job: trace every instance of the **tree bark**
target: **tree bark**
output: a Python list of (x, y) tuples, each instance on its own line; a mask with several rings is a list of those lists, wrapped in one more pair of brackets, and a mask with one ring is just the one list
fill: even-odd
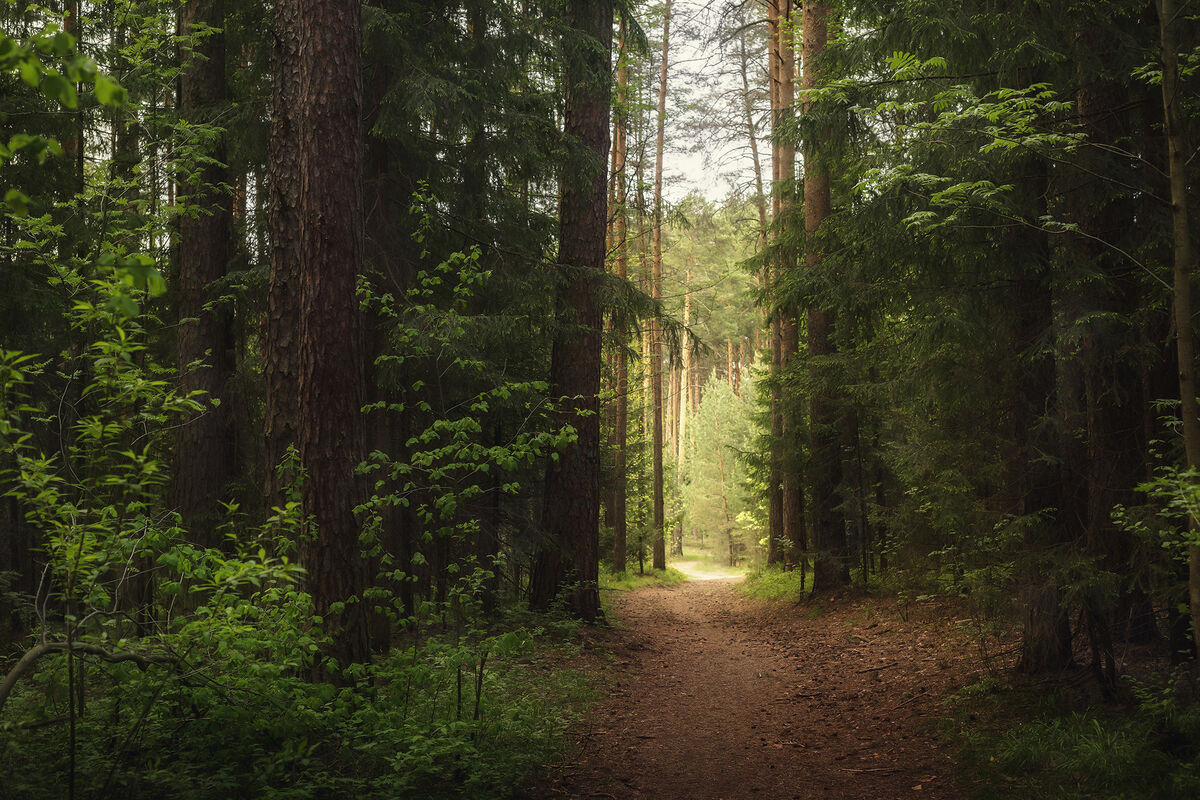
[[(227, 313), (204, 308), (213, 299), (212, 284), (226, 275), (232, 229), (230, 198), (225, 188), (230, 178), (223, 135), (206, 155), (214, 162), (202, 166), (190, 182), (179, 189), (191, 211), (180, 218), (178, 258), (178, 350), (179, 388), (182, 393), (203, 392), (206, 411), (177, 430), (173, 501), (195, 541), (203, 546), (218, 547), (217, 528), (222, 517), (219, 502), (236, 470), (235, 437), (226, 388), (234, 368), (232, 337)], [(226, 98), (224, 33), (204, 33), (204, 28), (224, 28), (224, 0), (189, 0), (180, 12), (180, 33), (185, 38), (196, 36), (189, 54), (185, 55), (180, 81), (180, 114), (190, 124), (214, 124)]]
[[(615, 438), (613, 517), (613, 572), (622, 572), (626, 569), (627, 525), (628, 366), (626, 348), (623, 341), (616, 349), (616, 377), (614, 434)], [(627, 114), (629, 69), (625, 54), (625, 28), (622, 22), (617, 74), (617, 92), (615, 138), (613, 149), (616, 166), (616, 201), (614, 231), (616, 273), (619, 280), (626, 281), (628, 276), (627, 219), (627, 182), (626, 178), (628, 118)]]
[(361, 595), (368, 581), (354, 510), (360, 494), (355, 471), (364, 454), (362, 331), (356, 291), (364, 253), (363, 155), (360, 4), (357, 0), (295, 0), (299, 19), (299, 129), (300, 314), (298, 447), (306, 474), (303, 485), (304, 508), (315, 529), (302, 543), (301, 559), (308, 572), (308, 587), (331, 641), (328, 654), (344, 664), (365, 660), (370, 654), (369, 617)]
[[(1197, 407), (1195, 369), (1195, 355), (1190, 278), (1194, 267), (1189, 216), (1186, 171), (1187, 157), (1181, 119), (1175, 27), (1181, 18), (1177, 0), (1158, 0), (1163, 69), (1162, 94), (1165, 118), (1172, 210), (1174, 297), (1174, 311), (1177, 339), (1177, 358), (1186, 467), (1192, 471), (1200, 467), (1200, 412)], [(1200, 659), (1200, 545), (1192, 544), (1189, 548), (1189, 600), (1194, 642)], [(1200, 522), (1194, 514), (1190, 519), (1190, 531), (1194, 542), (1200, 533)]]
[[(666, 552), (664, 531), (663, 442), (662, 329), (657, 320), (652, 320), (650, 327), (651, 335), (650, 366), (652, 390), (652, 417), (653, 552), (652, 567), (659, 570), (666, 569)], [(655, 165), (652, 276), (651, 289), (654, 300), (660, 300), (662, 295), (662, 231), (664, 223), (662, 189), (670, 25), (671, 19), (671, 0), (667, 0), (664, 9), (663, 35), (659, 79)]]
[[(845, 529), (836, 494), (841, 476), (841, 459), (835, 406), (824, 374), (828, 368), (817, 364), (813, 368), (816, 375), (810, 413), (811, 442), (810, 477), (813, 525), (814, 591), (824, 591), (846, 585), (850, 579)], [(817, 269), (821, 262), (821, 255), (814, 242), (815, 234), (831, 210), (830, 179), (828, 173), (819, 163), (817, 148), (812, 141), (805, 143), (804, 161), (806, 173), (804, 186), (805, 226), (807, 236), (806, 259), (809, 269)], [(818, 65), (828, 40), (827, 18), (831, 8), (825, 3), (805, 2), (803, 9), (803, 68), (802, 89), (807, 90), (817, 88), (821, 78)], [(808, 314), (809, 355), (815, 359), (822, 359), (835, 353), (833, 313), (813, 307)]]
[(599, 537), (599, 398), (601, 354), (601, 315), (594, 298), (594, 286), (605, 262), (606, 184), (605, 168), (609, 146), (610, 68), (612, 38), (612, 0), (584, 0), (569, 5), (568, 24), (593, 42), (585, 44), (567, 59), (565, 125), (567, 136), (580, 144), (589, 157), (572, 159), (565, 165), (560, 204), (559, 261), (564, 278), (559, 301), (564, 320), (553, 345), (551, 357), (551, 390), (563, 399), (559, 419), (575, 427), (578, 439), (547, 466), (542, 523), (548, 539), (539, 553), (531, 581), (531, 608), (547, 609), (565, 582), (570, 586), (569, 603), (574, 613), (587, 621), (602, 616), (598, 591)]
[(300, 50), (298, 7), (296, 3), (279, 0), (274, 7), (271, 61), (271, 92), (268, 193), (269, 275), (263, 340), (266, 381), (264, 425), (266, 442), (267, 494), (271, 503), (281, 503), (283, 486), (278, 470), (289, 447), (296, 444), (296, 428), (299, 417), (299, 378), (298, 355), (299, 333), (300, 218), (298, 213), (300, 182), (298, 109), (300, 94), (299, 60)]
[[(798, 406), (784, 401), (782, 390), (779, 412), (784, 457), (780, 462), (781, 492), (781, 544), (785, 551), (784, 559), (791, 564), (793, 555), (802, 544), (804, 521), (800, 471), (795, 451), (799, 424)], [(792, 1), (778, 1), (779, 9), (778, 40), (777, 44), (779, 84), (776, 113), (779, 124), (792, 114), (795, 98), (795, 57)], [(780, 224), (776, 226), (777, 236), (787, 222), (793, 204), (795, 169), (795, 145), (785, 137), (778, 142), (779, 174), (779, 202)], [(779, 307), (780, 343), (780, 380), (798, 356), (799, 344), (795, 305), (781, 300)], [(795, 257), (790, 247), (776, 246), (776, 268), (780, 276), (795, 268)]]
[[(764, 253), (763, 282), (768, 287), (770, 300), (769, 320), (771, 351), (769, 402), (770, 443), (768, 489), (768, 536), (767, 565), (775, 565), (785, 560), (783, 480), (783, 404), (782, 381), (783, 357), (783, 332), (776, 294), (779, 279), (771, 258), (766, 255), (767, 229), (764, 225), (761, 239)], [(772, 181), (771, 219), (778, 226), (781, 215), (782, 163), (780, 143), (777, 137), (781, 91), (781, 25), (779, 0), (767, 0), (768, 30), (769, 93), (771, 113), (772, 145), (771, 151)]]

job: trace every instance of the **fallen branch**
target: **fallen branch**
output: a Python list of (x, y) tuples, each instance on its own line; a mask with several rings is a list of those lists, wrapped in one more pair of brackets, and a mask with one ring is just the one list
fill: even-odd
[(906, 706), (928, 695), (930, 691), (926, 689), (919, 692), (903, 702), (902, 702), (897, 705), (893, 706), (892, 710), (897, 710)]
[(165, 655), (143, 655), (135, 653), (110, 651), (98, 646), (82, 643), (53, 642), (40, 644), (26, 652), (0, 683), (0, 711), (2, 711), (10, 693), (23, 675), (31, 669), (34, 664), (44, 656), (56, 652), (70, 651), (76, 653), (96, 656), (108, 662), (132, 662), (144, 670), (157, 663), (175, 663), (179, 659)]

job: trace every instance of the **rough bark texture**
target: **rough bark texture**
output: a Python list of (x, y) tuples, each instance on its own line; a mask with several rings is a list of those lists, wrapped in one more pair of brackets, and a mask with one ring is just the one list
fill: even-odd
[[(663, 443), (663, 379), (662, 334), (661, 325), (654, 319), (650, 325), (651, 333), (650, 374), (651, 372), (653, 413), (652, 455), (653, 517), (653, 569), (666, 569), (666, 554), (664, 530), (663, 467), (662, 457)], [(653, 248), (651, 292), (655, 300), (661, 300), (662, 272), (662, 231), (664, 223), (662, 189), (669, 46), (671, 14), (671, 0), (665, 3), (658, 95), (655, 163)]]
[[(1174, 312), (1177, 335), (1177, 357), (1186, 464), (1191, 470), (1200, 466), (1200, 412), (1197, 407), (1195, 371), (1195, 359), (1190, 278), (1194, 266), (1189, 223), (1187, 186), (1185, 169), (1188, 156), (1181, 127), (1179, 104), (1178, 61), (1175, 27), (1179, 21), (1179, 8), (1176, 0), (1160, 0), (1159, 10), (1163, 68), (1162, 91), (1165, 119), (1172, 208), (1172, 226), (1174, 250)], [(1200, 593), (1200, 546), (1192, 545), (1189, 549), (1189, 601), (1195, 645), (1200, 658)], [(1193, 536), (1200, 530), (1200, 521), (1193, 516), (1190, 522)]]
[[(786, 551), (784, 546), (782, 469), (783, 431), (783, 404), (781, 374), (783, 365), (782, 329), (780, 317), (776, 310), (768, 313), (772, 361), (770, 369), (771, 381), (769, 393), (770, 457), (768, 481), (768, 533), (767, 564), (774, 565), (784, 560)], [(780, 22), (779, 5), (776, 0), (767, 3), (768, 19), (769, 100), (771, 109), (772, 145), (771, 218), (777, 224), (781, 210), (781, 181), (782, 165), (779, 142), (774, 134), (777, 128), (780, 91)], [(763, 268), (763, 279), (770, 292), (774, 293), (778, 278), (768, 259)], [(767, 240), (767, 227), (762, 227), (762, 245), (765, 252)]]
[[(614, 473), (614, 493), (612, 502), (613, 546), (613, 571), (618, 572), (625, 571), (627, 542), (627, 486), (628, 368), (626, 348), (620, 345), (616, 350), (616, 357), (614, 434), (615, 440)], [(627, 161), (627, 115), (626, 110), (629, 73), (624, 53), (625, 43), (625, 27), (621, 26), (621, 52), (617, 72), (617, 96), (615, 138), (613, 147), (615, 163), (616, 206), (614, 213), (615, 266), (617, 277), (623, 281), (627, 279), (628, 265), (626, 200), (628, 191), (625, 168)]]
[[(1013, 276), (1009, 291), (1012, 350), (1021, 354), (1020, 366), (1012, 380), (1011, 420), (1015, 455), (1010, 461), (1010, 489), (1014, 513), (1024, 516), (1054, 510), (1043, 522), (1030, 524), (1025, 533), (1026, 574), (1021, 579), (1020, 600), (1023, 607), (1022, 636), (1018, 668), (1029, 674), (1058, 671), (1072, 661), (1070, 628), (1060, 588), (1037, 564), (1064, 537), (1065, 517), (1079, 517), (1082, 512), (1066, 494), (1065, 463), (1055, 457), (1066, 447), (1061, 425), (1045, 425), (1045, 414), (1060, 414), (1057, 389), (1062, 364), (1038, 351), (1054, 323), (1053, 300), (1048, 275), (1050, 248), (1048, 233), (1033, 228), (1020, 228), (1005, 232), (1002, 246), (1022, 256), (1023, 269)], [(1047, 164), (1031, 157), (1021, 170), (1028, 176), (1022, 185), (1031, 218), (1047, 214)]]
[(298, 419), (299, 271), (300, 221), (298, 211), (300, 178), (297, 106), (300, 95), (298, 6), (281, 0), (274, 8), (271, 66), (271, 127), (269, 144), (268, 229), (270, 244), (270, 263), (264, 334), (264, 359), (266, 372), (265, 419), (267, 493), (272, 504), (282, 500), (277, 470), (289, 446), (296, 444), (296, 427)]
[[(784, 453), (794, 455), (781, 461), (781, 535), (786, 561), (791, 562), (796, 551), (804, 549), (804, 514), (801, 485), (801, 476), (794, 453), (800, 421), (799, 404), (783, 402), (779, 410)], [(777, 44), (779, 84), (777, 114), (782, 121), (792, 114), (795, 98), (795, 62), (793, 4), (789, 2), (778, 2), (779, 10), (778, 40)], [(790, 303), (782, 303), (779, 310), (780, 330), (780, 373), (786, 373), (798, 356), (799, 342), (796, 308)], [(780, 163), (780, 217), (785, 221), (790, 215), (794, 196), (795, 146), (786, 139), (778, 144), (778, 156)], [(794, 254), (790, 248), (778, 247), (776, 265), (780, 275), (796, 267)]]
[[(194, 540), (205, 546), (217, 546), (216, 529), (220, 516), (219, 502), (236, 470), (235, 437), (226, 389), (234, 368), (232, 338), (226, 312), (204, 309), (213, 296), (210, 286), (226, 274), (231, 238), (230, 196), (223, 188), (230, 180), (223, 137), (208, 154), (215, 162), (204, 166), (192, 180), (178, 188), (193, 211), (180, 219), (178, 258), (178, 349), (179, 387), (181, 392), (204, 391), (207, 410), (178, 429), (173, 500)], [(213, 124), (226, 97), (224, 34), (199, 34), (185, 60), (180, 82), (180, 116), (194, 124)], [(180, 12), (180, 30), (183, 37), (195, 36), (203, 27), (224, 28), (224, 0), (190, 0)]]
[(581, 33), (596, 40), (597, 44), (569, 54), (566, 81), (565, 131), (590, 157), (570, 159), (564, 170), (560, 207), (559, 261), (564, 274), (559, 300), (564, 320), (553, 346), (551, 358), (552, 393), (563, 398), (560, 419), (576, 428), (579, 438), (548, 465), (542, 520), (547, 541), (539, 552), (531, 579), (530, 604), (535, 609), (548, 607), (564, 584), (570, 585), (569, 603), (575, 614), (589, 621), (602, 615), (598, 591), (599, 541), (599, 399), (601, 352), (601, 316), (593, 295), (595, 282), (605, 263), (606, 187), (605, 167), (609, 145), (610, 61), (612, 38), (612, 0), (591, 0), (569, 4), (568, 22)]
[[(363, 258), (363, 175), (360, 4), (355, 0), (296, 0), (300, 20), (299, 193), (300, 316), (298, 445), (305, 470), (304, 507), (316, 530), (302, 542), (301, 559), (308, 572), (308, 589), (332, 639), (329, 654), (344, 664), (369, 658), (369, 626), (365, 603), (359, 602), (367, 577), (354, 510), (359, 494), (355, 472), (364, 450), (361, 327), (355, 287)], [(349, 601), (342, 611), (334, 612), (334, 604)]]
[[(825, 381), (821, 379), (822, 366), (814, 366), (818, 377), (810, 411), (811, 443), (810, 477), (813, 526), (814, 576), (814, 591), (821, 591), (847, 584), (849, 578), (847, 545), (842, 514), (835, 509), (838, 503), (836, 492), (841, 476), (841, 462), (835, 405)], [(806, 143), (804, 160), (806, 172), (804, 189), (805, 227), (810, 240), (807, 248), (806, 259), (810, 270), (820, 265), (821, 255), (811, 239), (830, 212), (831, 203), (829, 174), (819, 167), (813, 144)], [(825, 3), (805, 2), (803, 10), (803, 67), (802, 89), (817, 88), (820, 79), (818, 64), (828, 40), (827, 19), (831, 9)], [(815, 359), (834, 354), (833, 314), (816, 308), (809, 310), (808, 319), (809, 354)]]
[[(1143, 356), (1131, 357), (1140, 347), (1139, 313), (1142, 293), (1136, 267), (1102, 241), (1122, 245), (1125, 232), (1136, 229), (1135, 201), (1097, 175), (1113, 174), (1113, 162), (1100, 147), (1085, 149), (1079, 156), (1082, 168), (1073, 180), (1069, 204), (1084, 236), (1071, 249), (1087, 273), (1078, 291), (1086, 321), (1077, 322), (1078, 357), (1081, 364), (1087, 466), (1082, 471), (1085, 493), (1085, 544), (1099, 567), (1120, 575), (1131, 561), (1133, 538), (1113, 524), (1112, 513), (1115, 504), (1134, 505), (1140, 501), (1135, 489), (1144, 473), (1148, 443), (1144, 438), (1142, 411), (1154, 398), (1142, 398)], [(1076, 47), (1080, 85), (1076, 93), (1076, 109), (1089, 140), (1099, 146), (1119, 147), (1129, 136), (1128, 92), (1116, 82), (1101, 77), (1097, 66), (1112, 60), (1123, 44), (1087, 10), (1081, 8)], [(1114, 638), (1117, 634), (1117, 604), (1089, 597), (1084, 601), (1085, 621), (1098, 670), (1103, 663), (1102, 683), (1116, 687)]]

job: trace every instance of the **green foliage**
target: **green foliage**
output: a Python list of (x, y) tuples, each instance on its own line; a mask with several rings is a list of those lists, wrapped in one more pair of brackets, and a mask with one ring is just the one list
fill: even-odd
[(797, 570), (785, 570), (775, 567), (764, 566), (748, 574), (739, 588), (746, 596), (762, 600), (794, 603), (799, 602), (807, 597), (811, 588), (811, 571), (804, 576), (808, 579), (803, 581), (801, 572)]
[[(235, 796), (306, 798), (349, 796), (412, 798), (508, 798), (541, 766), (560, 754), (566, 728), (592, 697), (587, 678), (545, 660), (555, 655), (538, 642), (539, 632), (518, 629), (457, 643), (438, 641), (393, 650), (390, 656), (356, 670), (352, 683), (341, 687), (311, 681), (279, 657), (304, 649), (293, 640), (304, 612), (302, 603), (297, 617), (251, 632), (246, 624), (218, 640), (250, 658), (238, 658), (225, 648), (206, 654), (202, 644), (180, 638), (189, 646), (181, 661), (141, 670), (122, 664), (89, 663), (87, 702), (78, 710), (76, 772), (80, 785), (96, 787), (101, 796), (214, 798)], [(68, 754), (62, 743), (67, 700), (65, 659), (59, 657), (43, 663), (35, 681), (14, 698), (0, 729), (0, 763), (8, 776), (4, 796), (59, 798)], [(13, 723), (14, 718), (36, 723), (33, 727)]]
[(689, 526), (715, 538), (729, 561), (756, 553), (760, 531), (749, 511), (753, 505), (747, 489), (747, 469), (742, 459), (751, 449), (756, 432), (752, 422), (749, 398), (754, 396), (753, 383), (746, 382), (739, 397), (726, 381), (712, 375), (705, 384), (699, 409), (689, 427), (688, 455), (681, 497), (685, 518)]
[(656, 570), (650, 569), (643, 573), (639, 573), (627, 570), (617, 573), (602, 571), (600, 575), (600, 590), (605, 591), (630, 591), (648, 586), (673, 586), (684, 582), (688, 580), (687, 576), (675, 568), (668, 566), (666, 570)]
[(1016, 709), (1029, 698), (1020, 698), (997, 681), (986, 681), (964, 689), (953, 701), (951, 715), (957, 730), (953, 735), (962, 748), (962, 770), (973, 788), (972, 798), (1044, 797), (1053, 800), (1122, 800), (1191, 798), (1200, 790), (1200, 707), (1186, 698), (1176, 685), (1155, 689), (1134, 684), (1131, 706), (1120, 713), (1108, 708), (1073, 711), (1053, 702), (1041, 702), (1028, 718), (1014, 718)]

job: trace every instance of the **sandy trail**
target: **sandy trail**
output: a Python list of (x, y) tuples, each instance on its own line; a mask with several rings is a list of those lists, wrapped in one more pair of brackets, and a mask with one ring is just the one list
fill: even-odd
[(961, 679), (971, 658), (966, 648), (956, 648), (945, 618), (904, 622), (896, 612), (855, 601), (837, 601), (824, 613), (814, 607), (769, 605), (745, 600), (735, 589), (736, 579), (689, 581), (679, 586), (622, 593), (612, 604), (622, 629), (614, 633), (613, 691), (583, 730), (576, 755), (557, 778), (551, 796), (581, 798), (809, 799), (958, 798), (947, 759), (920, 721), (939, 712), (938, 699)]

